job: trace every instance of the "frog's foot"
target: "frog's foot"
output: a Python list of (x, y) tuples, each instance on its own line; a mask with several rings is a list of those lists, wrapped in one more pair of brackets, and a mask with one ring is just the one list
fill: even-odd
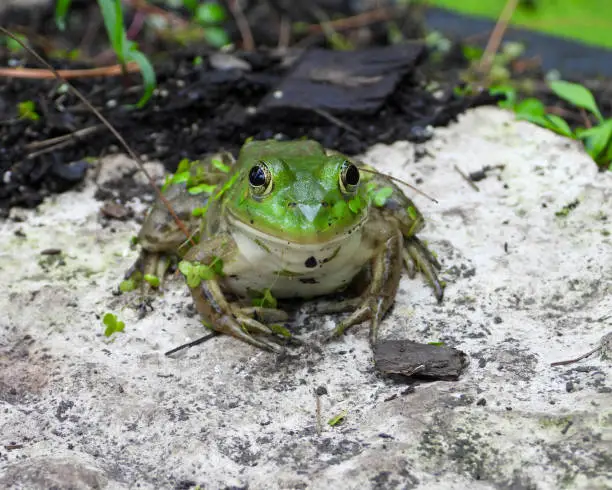
[(438, 277), (437, 272), (441, 270), (441, 265), (437, 259), (419, 239), (415, 235), (404, 239), (403, 259), (406, 267), (411, 278), (415, 277), (417, 271), (421, 271), (425, 276), (427, 280), (434, 290), (434, 294), (439, 303), (443, 300), (444, 288), (443, 284)]
[(282, 347), (268, 338), (276, 337), (275, 330), (252, 316), (268, 320), (272, 318), (286, 318), (286, 312), (269, 308), (241, 308), (231, 304), (227, 301), (216, 280), (202, 281), (199, 286), (190, 288), (196, 309), (213, 331), (233, 336), (247, 343), (265, 350), (276, 352), (282, 352)]
[(173, 262), (173, 258), (169, 255), (161, 252), (151, 252), (142, 250), (139, 257), (131, 267), (126, 272), (124, 276), (126, 280), (131, 281), (131, 286), (135, 289), (141, 285), (143, 293), (148, 294), (155, 290), (163, 289), (164, 280), (168, 274), (168, 270)]
[(347, 318), (340, 323), (334, 330), (328, 340), (339, 337), (349, 328), (370, 319), (370, 341), (373, 346), (376, 342), (380, 322), (393, 303), (395, 298), (401, 274), (402, 256), (402, 237), (399, 233), (386, 240), (385, 245), (375, 257), (372, 264), (372, 276), (370, 284), (362, 296), (354, 300), (349, 300), (339, 303), (339, 307), (346, 307), (357, 304), (357, 309)]
[(263, 323), (278, 322), (284, 322), (289, 320), (289, 315), (283, 310), (275, 308), (269, 308), (254, 306), (247, 306), (231, 305), (234, 313), (251, 318)]

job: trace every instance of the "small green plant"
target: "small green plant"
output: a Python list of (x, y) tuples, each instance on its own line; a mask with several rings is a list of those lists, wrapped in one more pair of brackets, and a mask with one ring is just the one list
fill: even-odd
[(188, 260), (182, 260), (178, 265), (179, 271), (185, 276), (188, 286), (193, 288), (199, 286), (202, 280), (209, 280), (213, 279), (217, 276), (223, 276), (223, 261), (216, 256), (212, 261), (210, 265), (187, 261)]
[(18, 103), (18, 113), (20, 119), (28, 119), (34, 122), (40, 120), (40, 115), (36, 112), (36, 108), (35, 104), (32, 100), (28, 100), (23, 102)]
[(347, 415), (347, 411), (343, 410), (342, 412), (336, 415), (330, 419), (328, 421), (328, 425), (333, 426), (331, 427), (337, 426), (341, 424), (345, 421)]
[(597, 119), (597, 124), (589, 128), (579, 127), (573, 130), (567, 122), (560, 116), (547, 112), (545, 105), (539, 100), (535, 98), (527, 98), (517, 103), (515, 90), (508, 86), (502, 86), (491, 89), (491, 94), (502, 93), (506, 94), (506, 100), (499, 105), (512, 109), (516, 113), (517, 119), (526, 120), (555, 132), (564, 136), (582, 141), (588, 153), (600, 167), (607, 167), (612, 172), (612, 118), (605, 119), (597, 105), (592, 93), (583, 85), (558, 80), (549, 82), (550, 89), (560, 98), (579, 108), (586, 110)]
[(106, 313), (103, 318), (103, 323), (106, 327), (104, 334), (106, 337), (110, 337), (113, 334), (117, 332), (123, 332), (125, 327), (125, 323), (119, 320), (115, 314), (111, 313)]
[[(134, 62), (139, 66), (145, 87), (143, 95), (137, 104), (139, 108), (143, 107), (152, 95), (157, 83), (155, 73), (153, 67), (148, 59), (138, 48), (137, 43), (128, 40), (125, 28), (121, 0), (97, 0), (103, 19), (109, 40), (119, 62), (126, 73), (126, 67), (128, 62)], [(71, 4), (72, 0), (58, 0), (56, 4), (55, 16), (56, 24), (60, 30), (64, 30), (66, 26), (66, 17)]]

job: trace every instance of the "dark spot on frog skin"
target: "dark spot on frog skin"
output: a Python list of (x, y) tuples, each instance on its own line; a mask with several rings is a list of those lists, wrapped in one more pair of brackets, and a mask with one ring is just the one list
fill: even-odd
[(316, 257), (312, 256), (305, 261), (305, 267), (309, 268), (313, 268), (316, 267), (317, 263)]
[(319, 282), (314, 278), (301, 278), (298, 280), (302, 283), (307, 284), (318, 284)]
[(324, 206), (324, 208), (329, 206), (329, 203), (326, 201), (322, 201), (321, 204), (323, 208)]
[(297, 206), (297, 203), (295, 202), (290, 202), (286, 205), (290, 208), (293, 208)]
[(250, 224), (254, 224), (254, 220), (252, 218), (250, 221)]

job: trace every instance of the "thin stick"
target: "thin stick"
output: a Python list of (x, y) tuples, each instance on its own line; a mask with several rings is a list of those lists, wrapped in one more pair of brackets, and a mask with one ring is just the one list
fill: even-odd
[(500, 45), (509, 22), (518, 4), (519, 0), (507, 0), (505, 5), (487, 43), (486, 47), (480, 62), (480, 69), (482, 73), (488, 73), (494, 56)]
[(45, 148), (72, 139), (77, 139), (80, 137), (93, 133), (105, 127), (101, 124), (81, 129), (69, 134), (47, 139), (41, 141), (37, 141), (24, 145), (24, 149), (29, 150), (35, 150), (41, 148)]
[(392, 176), (392, 175), (387, 174), (370, 169), (363, 168), (359, 168), (359, 170), (364, 172), (382, 176), (402, 184), (406, 186), (435, 203), (438, 203), (438, 201), (424, 192), (414, 186), (403, 180)]
[(183, 344), (166, 352), (164, 356), (169, 356), (179, 351), (184, 349), (193, 347), (203, 343), (209, 340), (218, 335), (218, 332), (212, 332), (191, 342)]
[(246, 18), (241, 8), (238, 0), (229, 0), (228, 3), (229, 8), (236, 21), (237, 26), (240, 32), (243, 42), (243, 48), (247, 51), (253, 51), (255, 48), (255, 44), (250, 27)]
[[(111, 77), (118, 76), (123, 74), (121, 66), (118, 64), (110, 66), (89, 69), (58, 70), (27, 68), (20, 67), (16, 68), (10, 68), (0, 67), (0, 77), (9, 77), (27, 79), (52, 79), (57, 78), (56, 73), (62, 79), (88, 78), (95, 77)], [(129, 73), (135, 73), (141, 70), (135, 62), (131, 62), (126, 65), (126, 71)]]
[(179, 228), (189, 240), (191, 239), (193, 247), (196, 243), (190, 237), (190, 234), (185, 225), (179, 218), (170, 203), (156, 185), (150, 174), (146, 169), (142, 160), (130, 147), (125, 140), (103, 115), (90, 103), (84, 95), (61, 76), (59, 72), (39, 55), (16, 36), (6, 29), (0, 26), (0, 31), (17, 42), (29, 53), (50, 70), (59, 81), (64, 83), (69, 89), (107, 128), (112, 133), (129, 155), (138, 165), (157, 195), (157, 196), (167, 208)]
[(466, 175), (455, 163), (454, 168), (459, 174), (475, 191), (480, 192), (480, 190), (478, 186), (470, 179), (468, 175)]
[[(334, 30), (342, 30), (356, 28), (366, 26), (376, 22), (390, 20), (399, 9), (395, 8), (384, 7), (372, 10), (357, 15), (336, 20), (330, 20), (326, 21), (327, 25)], [(313, 24), (308, 27), (309, 32), (316, 33), (323, 31), (325, 27), (320, 24)]]
[(576, 358), (563, 361), (559, 361), (552, 363), (551, 362), (551, 367), (571, 364), (577, 362), (590, 356), (600, 350), (603, 347), (600, 345), (588, 352)]
[(338, 126), (344, 129), (348, 132), (353, 134), (359, 137), (363, 136), (359, 131), (326, 111), (321, 109), (315, 108), (314, 111), (316, 113)]

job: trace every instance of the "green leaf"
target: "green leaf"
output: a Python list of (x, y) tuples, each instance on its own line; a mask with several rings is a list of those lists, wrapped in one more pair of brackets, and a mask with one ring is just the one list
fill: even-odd
[(545, 116), (545, 107), (543, 103), (539, 100), (535, 98), (527, 98), (519, 102), (515, 107), (515, 112), (517, 116), (517, 119), (525, 119), (529, 120), (528, 116)]
[(217, 187), (214, 185), (204, 184), (200, 184), (188, 188), (188, 193), (191, 195), (197, 195), (203, 193), (211, 194), (215, 189)]
[(230, 167), (222, 162), (220, 159), (212, 159), (211, 164), (216, 168), (222, 172), (227, 173), (231, 172), (230, 171)]
[(589, 154), (597, 161), (597, 159), (605, 150), (612, 141), (612, 119), (608, 119), (603, 123), (597, 126), (581, 131), (578, 137), (582, 140), (585, 140), (585, 146)]
[(345, 419), (347, 414), (347, 410), (343, 410), (342, 412), (335, 416), (330, 419), (329, 418), (328, 425), (329, 425), (333, 427), (338, 425), (342, 423)]
[(148, 58), (141, 52), (137, 50), (131, 50), (128, 54), (128, 58), (130, 61), (134, 61), (138, 64), (143, 79), (145, 90), (143, 95), (137, 104), (137, 108), (142, 108), (152, 96), (157, 83), (154, 69)]
[(505, 96), (505, 100), (498, 102), (498, 106), (502, 108), (508, 109), (512, 109), (515, 105), (517, 96), (515, 88), (509, 85), (498, 85), (500, 86), (492, 87), (489, 91), (489, 95), (498, 95), (502, 94)]
[(439, 341), (435, 342), (428, 342), (428, 345), (437, 346), (442, 346), (446, 345), (443, 343), (445, 342)]
[(206, 27), (204, 31), (204, 38), (207, 43), (211, 46), (216, 48), (220, 48), (231, 43), (228, 35), (224, 29), (219, 27)]
[(183, 158), (179, 163), (176, 170), (175, 174), (184, 173), (189, 173), (191, 169), (192, 165), (192, 162), (187, 158)]
[(252, 304), (259, 307), (266, 308), (277, 308), (278, 304), (276, 298), (274, 298), (269, 288), (265, 288), (260, 297), (253, 299)]
[(574, 134), (567, 122), (562, 118), (554, 114), (547, 114), (545, 117), (551, 122), (554, 127), (550, 129), (552, 129), (556, 132), (560, 134), (571, 138), (575, 138)]
[(32, 100), (28, 100), (23, 102), (18, 103), (18, 111), (20, 119), (29, 119), (33, 121), (37, 121), (40, 119), (40, 115), (36, 112), (36, 108), (35, 104)]
[(373, 198), (373, 202), (375, 206), (379, 207), (383, 207), (386, 203), (388, 199), (393, 193), (393, 189), (390, 187), (384, 187), (379, 189), (374, 193)]
[(213, 24), (217, 24), (223, 22), (226, 18), (226, 13), (224, 8), (219, 4), (215, 2), (206, 2), (198, 6), (195, 12), (195, 19), (201, 24), (206, 25)]
[(72, 0), (57, 0), (55, 12), (55, 21), (57, 26), (60, 31), (65, 31), (66, 27), (66, 19), (68, 11), (71, 5)]
[(102, 16), (109, 40), (114, 51), (120, 64), (125, 64), (124, 40), (123, 19), (120, 0), (97, 0)]
[(127, 279), (127, 280), (122, 281), (119, 286), (119, 290), (124, 293), (127, 293), (132, 291), (136, 289), (137, 286), (135, 281), (131, 279)]
[(158, 288), (160, 284), (160, 279), (156, 275), (148, 274), (144, 274), (144, 279), (150, 286), (154, 288)]
[(572, 83), (565, 81), (558, 80), (549, 82), (549, 86), (554, 93), (559, 97), (578, 107), (588, 110), (598, 118), (600, 122), (603, 121), (603, 117), (599, 109), (591, 92), (585, 87), (579, 84)]
[(214, 269), (210, 266), (205, 264), (200, 264), (197, 268), (199, 278), (203, 280), (211, 280), (215, 278), (216, 274)]
[(103, 323), (106, 327), (104, 334), (106, 337), (110, 337), (114, 333), (123, 331), (125, 326), (124, 322), (118, 320), (115, 314), (110, 313), (106, 313), (103, 318)]
[(207, 205), (203, 207), (197, 207), (192, 210), (192, 216), (195, 217), (200, 217), (205, 215), (208, 209), (208, 202)]

